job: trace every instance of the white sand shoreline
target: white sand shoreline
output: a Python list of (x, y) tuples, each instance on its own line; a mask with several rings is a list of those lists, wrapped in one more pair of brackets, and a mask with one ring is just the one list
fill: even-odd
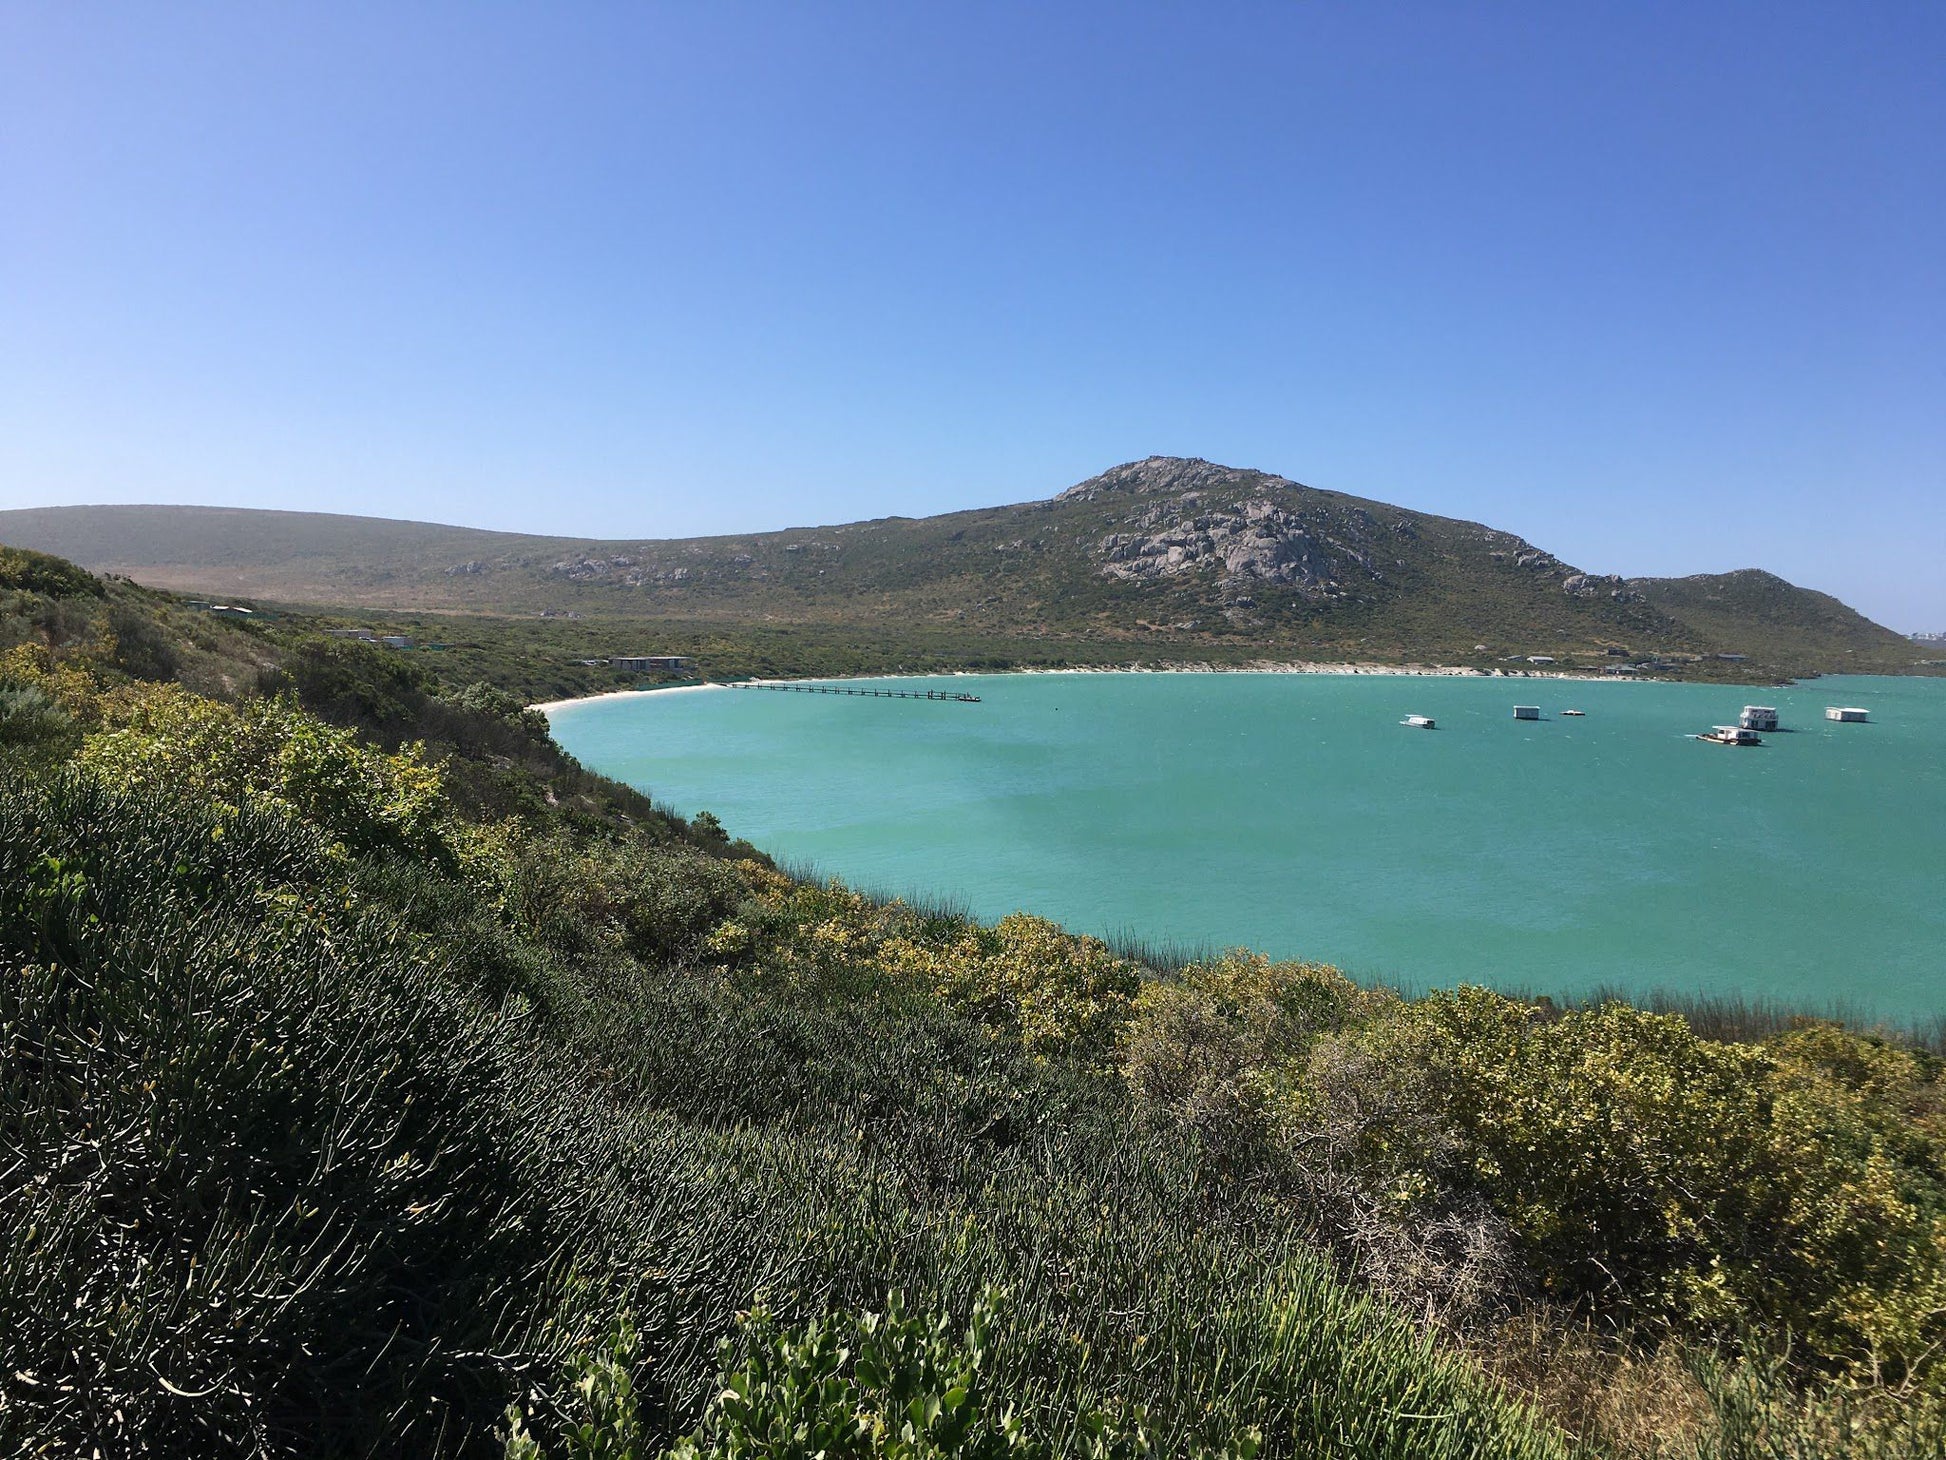
[(1338, 663), (1307, 661), (1252, 661), (1247, 663), (1218, 665), (1202, 662), (1167, 663), (1152, 665), (1081, 666), (995, 670), (967, 670), (909, 674), (886, 672), (856, 675), (803, 676), (795, 678), (753, 678), (741, 681), (678, 685), (644, 690), (618, 690), (533, 704), (527, 707), (549, 715), (570, 707), (602, 701), (731, 688), (733, 684), (842, 683), (888, 679), (909, 680), (978, 678), (993, 675), (1223, 674), (1235, 673), (1417, 677), (1459, 677), (1616, 683), (1657, 682), (1649, 676), (1619, 676), (1585, 672), (1536, 669), (1482, 669), (1469, 666), (1386, 665), (1375, 663)]
[(688, 692), (728, 689), (728, 683), (708, 683), (677, 685), (645, 690), (618, 690), (531, 704), (525, 708), (549, 715), (566, 708), (608, 700), (660, 696)]

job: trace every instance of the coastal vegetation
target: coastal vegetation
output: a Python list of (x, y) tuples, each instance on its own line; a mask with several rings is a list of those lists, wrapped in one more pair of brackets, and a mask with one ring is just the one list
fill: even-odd
[(1239, 950), (1161, 967), (1023, 912), (993, 923), (789, 875), (705, 816), (684, 820), (572, 763), (517, 694), (455, 660), (318, 637), (305, 623), (232, 624), (34, 554), (0, 556), (0, 1327), (0, 1450), (174, 1455), (871, 1456), (1921, 1457), (1946, 1442), (1946, 1062), (1921, 1042), (1817, 1019), (1696, 1019), (1605, 1000), (1573, 1009), (1466, 988), (1414, 998)]

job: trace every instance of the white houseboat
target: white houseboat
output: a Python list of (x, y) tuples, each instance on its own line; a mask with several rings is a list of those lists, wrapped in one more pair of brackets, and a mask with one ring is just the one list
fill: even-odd
[(1775, 707), (1747, 705), (1740, 712), (1739, 723), (1743, 728), (1763, 732), (1776, 732), (1779, 728), (1779, 712)]
[(1433, 717), (1418, 715), (1410, 715), (1400, 722), (1404, 726), (1429, 730), (1437, 728)]
[(1696, 736), (1695, 738), (1712, 743), (1740, 746), (1756, 746), (1762, 744), (1762, 740), (1758, 733), (1745, 727), (1733, 725), (1717, 725), (1709, 733)]
[(1515, 705), (1513, 715), (1516, 720), (1536, 721), (1540, 719), (1540, 707), (1529, 705)]
[(1849, 707), (1827, 706), (1824, 713), (1827, 720), (1846, 723), (1867, 723), (1869, 719), (1868, 710), (1858, 707)]

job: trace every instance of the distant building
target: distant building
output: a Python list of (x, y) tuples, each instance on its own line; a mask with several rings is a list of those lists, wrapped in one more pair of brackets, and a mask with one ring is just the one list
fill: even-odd
[(356, 640), (366, 642), (375, 642), (377, 637), (373, 631), (366, 629), (346, 628), (324, 630), (326, 636), (334, 638)]
[(402, 650), (411, 649), (413, 641), (409, 637), (401, 635), (384, 635), (378, 637), (377, 642), (384, 646), (393, 649)]
[(1527, 662), (1534, 665), (1551, 664), (1557, 662), (1554, 657), (1545, 655), (1531, 655), (1527, 657)]
[(254, 611), (246, 607), (223, 604), (213, 604), (206, 610), (213, 615), (227, 617), (248, 619), (255, 617)]
[(646, 655), (642, 656), (613, 656), (608, 661), (611, 668), (626, 672), (665, 672), (680, 671), (689, 667), (693, 662), (692, 657), (675, 655)]

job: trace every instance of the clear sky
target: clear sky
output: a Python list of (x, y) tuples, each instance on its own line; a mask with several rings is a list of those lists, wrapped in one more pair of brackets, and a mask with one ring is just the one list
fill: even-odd
[(1838, 3), (846, 4), (8, 4), (0, 8), (0, 506), (143, 500), (323, 509), (585, 535), (638, 536), (760, 529), (1040, 498), (1114, 463), (1154, 453), (1196, 455), (1512, 529), (1593, 572), (1682, 573), (1759, 565), (1840, 595), (1898, 629), (1946, 628), (1946, 3)]

